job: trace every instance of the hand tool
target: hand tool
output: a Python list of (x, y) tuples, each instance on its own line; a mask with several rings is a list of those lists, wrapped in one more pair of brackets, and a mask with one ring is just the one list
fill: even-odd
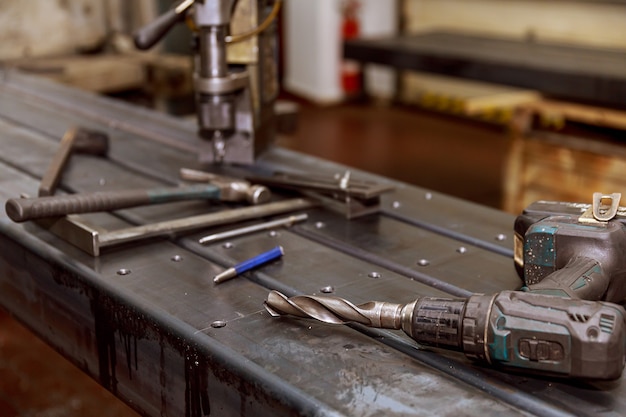
[(60, 142), (59, 147), (42, 178), (39, 188), (38, 195), (40, 197), (53, 195), (60, 180), (63, 171), (72, 153), (79, 153), (103, 156), (108, 153), (108, 137), (105, 133), (80, 127), (73, 127), (65, 132)]
[(247, 182), (234, 179), (226, 180), (222, 178), (209, 184), (180, 187), (174, 187), (146, 189), (104, 191), (89, 193), (31, 198), (9, 199), (6, 204), (6, 212), (11, 219), (16, 222), (72, 214), (116, 210), (144, 205), (195, 199), (204, 199), (235, 202), (245, 200), (253, 204), (263, 203), (269, 200), (269, 192), (264, 186), (252, 186)]
[(221, 196), (221, 190), (215, 185), (197, 185), (188, 187), (170, 187), (166, 188), (102, 191), (97, 192), (30, 198), (8, 199), (5, 208), (8, 216), (15, 222), (73, 214), (116, 210), (150, 204), (157, 204), (176, 201), (195, 199), (202, 199), (219, 200)]
[(380, 206), (380, 196), (395, 189), (393, 185), (379, 184), (371, 181), (355, 180), (349, 170), (341, 174), (337, 174), (333, 176), (323, 176), (307, 174), (295, 174), (277, 173), (272, 176), (255, 176), (246, 178), (256, 184), (262, 184), (281, 189), (294, 190), (306, 195), (313, 195), (317, 198), (321, 196), (328, 198), (325, 202), (327, 206), (333, 208), (331, 201), (341, 201), (342, 205), (340, 208), (349, 219), (377, 212)]
[(214, 226), (227, 224), (275, 215), (292, 211), (302, 210), (314, 207), (317, 203), (313, 200), (297, 198), (258, 205), (233, 209), (138, 226), (134, 226), (110, 231), (94, 225), (76, 215), (72, 215), (56, 218), (38, 219), (37, 224), (46, 229), (73, 245), (93, 256), (100, 256), (102, 249), (147, 238), (185, 232)]
[(274, 228), (282, 226), (290, 226), (297, 222), (304, 221), (308, 218), (308, 214), (301, 214), (297, 215), (294, 215), (284, 218), (236, 229), (206, 236), (198, 240), (198, 243), (203, 244), (208, 244), (220, 240), (255, 232)]
[(285, 254), (282, 246), (278, 246), (268, 251), (255, 256), (232, 267), (215, 276), (213, 280), (215, 284), (218, 284), (233, 278), (243, 273), (256, 267), (281, 257)]
[(626, 209), (619, 206), (620, 195), (618, 193), (607, 195), (595, 192), (592, 204), (553, 202), (537, 202), (530, 205), (515, 221), (515, 263), (518, 274), (524, 279), (525, 286), (524, 290), (575, 298), (621, 302), (626, 298), (626, 264), (624, 254), (626, 250)]
[(201, 182), (215, 185), (221, 188), (221, 197), (222, 201), (240, 201), (245, 200), (252, 204), (259, 204), (268, 202), (271, 197), (271, 193), (269, 189), (262, 185), (254, 185), (247, 181), (242, 179), (223, 176), (203, 171), (195, 170), (187, 168), (180, 168), (180, 176), (183, 180), (195, 182)]
[(279, 292), (271, 291), (265, 303), (266, 308), (273, 317), (288, 314), (300, 317), (313, 318), (326, 323), (337, 324), (356, 322), (366, 326), (402, 330), (420, 344), (463, 352), (468, 357), (510, 370), (527, 371), (543, 375), (608, 380), (619, 378), (623, 369), (626, 350), (626, 312), (622, 307), (612, 303), (570, 299), (540, 294), (515, 291), (504, 291), (491, 295), (474, 295), (466, 299), (453, 299), (422, 297), (405, 305), (373, 301), (357, 305), (339, 297), (299, 296), (288, 298)]

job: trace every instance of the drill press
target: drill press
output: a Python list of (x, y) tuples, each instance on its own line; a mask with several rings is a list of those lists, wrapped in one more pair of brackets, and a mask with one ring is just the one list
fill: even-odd
[(199, 137), (204, 140), (199, 148), (199, 158), (201, 162), (244, 164), (251, 164), (259, 153), (266, 149), (274, 135), (274, 103), (278, 92), (277, 69), (277, 37), (274, 22), (280, 6), (280, 0), (184, 0), (154, 21), (134, 33), (135, 44), (140, 49), (148, 49), (161, 39), (177, 22), (186, 21), (192, 26), (195, 52), (194, 61), (194, 84)]

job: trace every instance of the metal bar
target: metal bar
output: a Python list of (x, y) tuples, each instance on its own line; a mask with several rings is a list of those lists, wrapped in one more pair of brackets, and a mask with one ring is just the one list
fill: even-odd
[(290, 226), (297, 222), (304, 221), (309, 218), (307, 214), (299, 214), (263, 223), (214, 234), (206, 236), (198, 240), (198, 243), (203, 244), (211, 243), (216, 241), (247, 234), (283, 226)]
[(272, 177), (263, 177), (257, 176), (248, 178), (251, 182), (281, 188), (301, 190), (307, 190), (336, 195), (342, 197), (350, 197), (364, 199), (371, 199), (379, 196), (384, 193), (392, 191), (395, 187), (391, 185), (383, 184), (378, 184), (373, 182), (355, 181), (348, 177), (332, 178), (313, 178), (308, 177), (291, 175), (276, 175)]
[(58, 219), (40, 221), (38, 224), (56, 234), (63, 239), (93, 256), (99, 256), (102, 248), (109, 247), (129, 242), (174, 233), (178, 233), (218, 225), (228, 224), (250, 219), (263, 217), (291, 211), (301, 210), (314, 207), (317, 203), (312, 200), (300, 199), (292, 199), (256, 206), (240, 208), (184, 218), (125, 228), (113, 231), (106, 231), (95, 227), (83, 221), (78, 216), (68, 216)]

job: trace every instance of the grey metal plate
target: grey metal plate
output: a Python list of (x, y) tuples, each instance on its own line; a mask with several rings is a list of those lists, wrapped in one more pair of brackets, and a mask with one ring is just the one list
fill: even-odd
[[(362, 172), (353, 174), (396, 184), (397, 191), (384, 198), (382, 213), (348, 221), (334, 211), (318, 208), (308, 210), (310, 221), (272, 234), (261, 232), (202, 247), (196, 239), (229, 226), (111, 248), (95, 259), (32, 224), (14, 224), (3, 214), (0, 218), (0, 304), (111, 391), (146, 415), (336, 415), (498, 415), (507, 414), (566, 415), (620, 415), (626, 412), (623, 383), (587, 384), (506, 374), (472, 363), (460, 354), (423, 350), (401, 333), (354, 326), (330, 326), (306, 320), (272, 319), (261, 306), (270, 288), (290, 293), (319, 293), (324, 286), (357, 303), (373, 299), (405, 303), (419, 295), (459, 295), (515, 288), (521, 284), (513, 271), (511, 238), (513, 216)], [(21, 88), (8, 88), (0, 82), (0, 202), (23, 193), (33, 194), (66, 124), (85, 122), (89, 127), (104, 129), (112, 136), (111, 158), (74, 157), (63, 180), (63, 189), (74, 192), (176, 183), (178, 167), (196, 164), (194, 156), (182, 147), (156, 145), (145, 132), (152, 130), (186, 138), (190, 127), (182, 122), (23, 76), (9, 78)], [(228, 208), (224, 206), (189, 202), (90, 215), (90, 220), (110, 229)], [(258, 174), (275, 170), (333, 172), (347, 168), (281, 149), (273, 149), (248, 170)], [(224, 268), (278, 244), (286, 247), (284, 258), (216, 287), (210, 279)], [(82, 109), (81, 116), (67, 112), (68, 106)], [(427, 258), (428, 267), (416, 262)], [(51, 105), (56, 99), (65, 105)]]

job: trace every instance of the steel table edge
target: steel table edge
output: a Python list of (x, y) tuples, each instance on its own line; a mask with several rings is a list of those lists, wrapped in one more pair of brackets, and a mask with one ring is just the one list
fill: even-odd
[[(133, 297), (115, 290), (114, 286), (102, 281), (101, 276), (91, 269), (73, 260), (58, 249), (41, 243), (37, 238), (27, 233), (21, 233), (17, 227), (11, 225), (9, 219), (3, 218), (0, 221), (0, 235), (23, 247), (35, 256), (39, 257), (46, 262), (63, 268), (85, 280), (84, 285), (91, 285), (96, 292), (102, 292), (120, 305), (132, 306), (139, 316), (148, 317), (147, 324), (164, 329), (183, 344), (178, 347), (180, 355), (186, 355), (191, 351), (203, 358), (209, 358), (214, 365), (223, 366), (222, 372), (230, 372), (234, 377), (246, 382), (262, 392), (269, 398), (292, 410), (297, 410), (298, 415), (315, 417), (322, 416), (337, 417), (345, 415), (316, 399), (256, 364), (244, 358), (232, 349), (204, 333), (160, 309), (151, 309), (137, 297)], [(99, 375), (95, 375), (74, 359), (59, 351), (64, 356), (98, 382), (100, 382)], [(136, 407), (123, 392), (112, 392), (135, 409)], [(51, 343), (38, 334), (47, 344)], [(55, 350), (59, 350), (57, 346), (52, 345)], [(30, 329), (37, 333), (37, 329)], [(19, 321), (23, 322), (17, 315)]]

